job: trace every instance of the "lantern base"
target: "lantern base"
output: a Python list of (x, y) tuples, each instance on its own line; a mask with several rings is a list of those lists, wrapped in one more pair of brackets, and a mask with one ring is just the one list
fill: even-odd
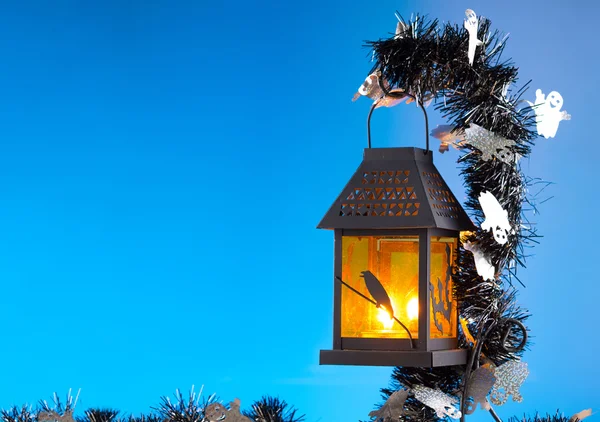
[(319, 363), (322, 365), (345, 365), (368, 366), (389, 366), (393, 367), (397, 366), (410, 367), (436, 367), (458, 365), (464, 365), (467, 363), (468, 349), (453, 349), (451, 350), (425, 351), (392, 351), (382, 350), (378, 351), (366, 350), (321, 350)]

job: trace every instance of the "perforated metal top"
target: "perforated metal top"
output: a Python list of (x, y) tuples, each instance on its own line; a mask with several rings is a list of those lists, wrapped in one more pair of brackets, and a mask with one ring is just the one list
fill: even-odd
[(368, 148), (364, 150), (363, 160), (359, 167), (317, 227), (325, 229), (385, 229), (418, 228), (436, 228), (460, 231), (473, 230), (474, 226), (470, 219), (445, 182), (434, 165), (432, 152), (417, 148)]

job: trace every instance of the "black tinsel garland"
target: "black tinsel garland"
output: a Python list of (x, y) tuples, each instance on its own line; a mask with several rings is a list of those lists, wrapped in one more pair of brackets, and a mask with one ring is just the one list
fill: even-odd
[[(479, 17), (478, 37), (484, 44), (477, 48), (474, 63), (470, 65), (467, 55), (470, 34), (463, 27), (451, 24), (439, 25), (437, 20), (430, 21), (418, 16), (404, 25), (407, 30), (388, 39), (366, 42), (373, 51), (374, 65), (372, 71), (380, 71), (385, 84), (391, 89), (400, 89), (415, 97), (418, 103), (422, 103), (428, 98), (435, 98), (435, 106), (457, 131), (475, 124), (516, 143), (511, 149), (523, 159), (527, 159), (536, 136), (534, 116), (530, 107), (518, 107), (527, 84), (513, 96), (510, 87), (518, 81), (518, 69), (509, 62), (499, 63), (506, 38), (500, 39), (499, 32), (490, 33), (491, 21)], [(529, 193), (530, 183), (523, 175), (518, 164), (508, 164), (496, 159), (483, 161), (481, 152), (475, 146), (467, 144), (462, 146), (464, 154), (458, 159), (468, 198), (465, 206), (479, 228), (485, 217), (479, 202), (479, 195), (484, 192), (491, 192), (506, 212), (515, 231), (504, 245), (498, 244), (491, 233), (479, 229), (466, 235), (461, 241), (476, 243), (478, 248), (495, 266), (497, 277), (493, 282), (484, 280), (477, 272), (473, 255), (460, 244), (453, 279), (455, 298), (459, 301), (459, 316), (465, 319), (474, 338), (484, 338), (481, 360), (486, 359), (497, 366), (520, 357), (530, 344), (529, 336), (524, 338), (518, 331), (508, 330), (505, 320), (512, 319), (524, 325), (530, 314), (518, 306), (513, 281), (519, 281), (515, 271), (525, 263), (524, 247), (535, 244), (536, 232), (527, 221), (523, 209), (523, 203), (532, 203)], [(390, 387), (381, 390), (384, 399), (400, 388), (411, 388), (415, 383), (438, 389), (460, 399), (467, 371), (465, 367), (439, 368), (409, 368), (399, 367), (394, 370)], [(419, 422), (440, 420), (433, 411), (410, 396), (405, 404), (403, 420)], [(467, 347), (465, 336), (460, 336), (461, 347)], [(512, 350), (522, 342), (524, 348), (518, 351)]]

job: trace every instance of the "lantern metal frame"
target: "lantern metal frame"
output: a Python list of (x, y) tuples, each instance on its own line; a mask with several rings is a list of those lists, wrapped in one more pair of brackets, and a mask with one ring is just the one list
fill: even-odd
[[(417, 101), (425, 116), (426, 136), (426, 149), (414, 148), (371, 148), (370, 120), (377, 103), (372, 106), (367, 119), (368, 137), (368, 148), (364, 149), (363, 161), (337, 199), (323, 218), (317, 228), (334, 229), (334, 292), (333, 345), (332, 350), (320, 350), (320, 365), (396, 366), (432, 367), (467, 364), (468, 349), (458, 349), (458, 311), (456, 318), (456, 337), (440, 339), (430, 338), (430, 313), (431, 293), (429, 289), (431, 258), (431, 238), (437, 236), (459, 239), (461, 231), (470, 231), (476, 228), (433, 164), (433, 155), (429, 148), (427, 113), (421, 103)], [(341, 336), (342, 300), (342, 264), (342, 237), (347, 236), (406, 236), (419, 236), (418, 338), (413, 349), (411, 339), (367, 338), (347, 338)], [(385, 92), (396, 96), (404, 94)], [(405, 202), (415, 198), (418, 202)]]

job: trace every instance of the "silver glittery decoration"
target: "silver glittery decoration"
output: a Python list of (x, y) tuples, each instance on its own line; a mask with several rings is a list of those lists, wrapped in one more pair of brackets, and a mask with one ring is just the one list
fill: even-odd
[(432, 389), (418, 384), (412, 391), (416, 399), (422, 403), (435, 410), (438, 417), (443, 418), (447, 416), (454, 419), (460, 419), (462, 415), (460, 411), (454, 405), (458, 403), (458, 400), (449, 396), (437, 389)]
[(408, 396), (408, 390), (398, 390), (393, 393), (387, 400), (381, 408), (375, 411), (369, 412), (369, 417), (374, 418), (378, 421), (383, 420), (384, 422), (393, 421), (397, 421), (404, 412), (404, 404)]
[(479, 403), (482, 410), (489, 410), (490, 406), (486, 398), (495, 384), (496, 379), (491, 369), (484, 367), (480, 367), (474, 371), (469, 380), (466, 396), (470, 399), (466, 400), (467, 407), (465, 413), (468, 414), (473, 414)]
[(501, 405), (505, 404), (508, 398), (508, 395), (512, 395), (513, 401), (518, 402), (522, 402), (523, 399), (519, 391), (519, 389), (529, 374), (529, 371), (526, 363), (519, 361), (510, 361), (494, 369), (494, 374), (496, 378), (496, 381), (490, 394), (490, 399), (493, 404), (497, 405)]
[(480, 150), (482, 154), (481, 159), (487, 161), (495, 157), (499, 160), (508, 164), (515, 163), (520, 158), (519, 154), (513, 152), (508, 148), (515, 145), (515, 141), (501, 137), (490, 131), (475, 124), (470, 124), (469, 128), (465, 129), (465, 142)]

